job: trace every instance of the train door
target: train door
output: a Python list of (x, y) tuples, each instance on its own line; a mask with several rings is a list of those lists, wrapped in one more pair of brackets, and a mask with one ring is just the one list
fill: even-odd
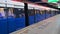
[(6, 11), (7, 13), (7, 8), (0, 8), (0, 34), (8, 34), (8, 26), (7, 17), (6, 13), (7, 15)]
[(35, 15), (34, 17), (35, 13), (34, 9), (29, 9), (28, 12), (29, 21), (29, 25), (36, 23), (35, 22)]
[(8, 17), (9, 29), (9, 33), (10, 33), (23, 28), (25, 27), (25, 18), (24, 9), (20, 8), (9, 8), (9, 10), (8, 14), (9, 12)]
[(11, 32), (15, 31), (16, 27), (15, 22), (15, 17), (14, 19), (15, 15), (13, 13), (13, 8), (9, 8), (8, 11), (8, 17), (9, 29), (8, 29), (10, 34)]
[(40, 17), (39, 15), (39, 21), (46, 19), (45, 18), (45, 14), (44, 10), (40, 10), (39, 13)]
[(17, 8), (19, 9), (14, 8), (14, 12), (13, 12), (15, 16), (15, 20), (16, 26), (17, 29), (15, 30), (17, 30), (21, 29), (25, 27), (25, 16), (24, 9), (22, 8)]
[(41, 15), (40, 10), (36, 10), (35, 17), (36, 21), (34, 22), (38, 22), (41, 21)]

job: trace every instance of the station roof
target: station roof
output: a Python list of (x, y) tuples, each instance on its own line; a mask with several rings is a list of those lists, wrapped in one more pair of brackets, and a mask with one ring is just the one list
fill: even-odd
[(34, 2), (34, 4), (46, 6), (52, 8), (59, 9), (57, 3), (48, 3), (47, 4), (48, 0), (12, 0), (15, 1), (20, 1), (24, 2), (31, 3), (33, 4)]

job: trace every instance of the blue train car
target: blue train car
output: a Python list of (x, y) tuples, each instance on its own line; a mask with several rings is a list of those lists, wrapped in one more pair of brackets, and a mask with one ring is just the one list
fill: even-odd
[[(15, 31), (24, 28), (27, 25), (25, 24), (25, 12), (24, 12), (24, 8), (21, 8), (25, 6), (19, 6), (19, 7), (5, 7), (5, 8), (3, 7), (4, 8), (0, 7), (0, 34), (8, 34)], [(44, 9), (44, 8), (42, 9), (41, 7), (39, 9), (36, 9), (36, 7), (32, 7), (33, 9), (30, 9), (31, 8), (31, 6), (27, 6), (30, 7), (30, 8), (28, 8), (28, 19), (29, 19), (29, 25), (31, 25), (39, 22), (48, 18), (52, 17), (53, 16), (57, 15), (59, 13), (58, 11), (53, 11), (50, 9), (50, 10), (46, 10), (46, 9)], [(44, 9), (44, 10), (43, 10)]]

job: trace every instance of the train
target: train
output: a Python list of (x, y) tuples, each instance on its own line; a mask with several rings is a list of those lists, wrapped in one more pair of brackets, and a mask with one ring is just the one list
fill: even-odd
[[(1, 4), (6, 4), (1, 6), (0, 7), (0, 34), (8, 34), (15, 31), (23, 28), (26, 27), (25, 22), (25, 16), (24, 7), (24, 3), (20, 2), (16, 3), (18, 2), (12, 2), (14, 3), (10, 2), (12, 3), (6, 2), (8, 3), (3, 3)], [(47, 19), (56, 15), (59, 14), (59, 10), (57, 9), (55, 9), (43, 6), (39, 5), (31, 4), (28, 3), (28, 13), (29, 21), (29, 25), (31, 25), (39, 22), (43, 20)], [(5, 5), (6, 5), (6, 6), (5, 7)]]

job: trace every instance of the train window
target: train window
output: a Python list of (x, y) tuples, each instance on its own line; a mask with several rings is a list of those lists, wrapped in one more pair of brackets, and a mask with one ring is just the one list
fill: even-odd
[(35, 14), (40, 14), (40, 10), (35, 10)]
[(46, 11), (45, 12), (43, 9), (42, 14), (45, 14)]
[(13, 16), (14, 18), (13, 9), (14, 8), (9, 8), (8, 16)]
[(39, 9), (39, 14), (41, 14), (40, 11)]
[(34, 14), (37, 14), (37, 10), (34, 10)]
[(40, 12), (39, 10), (39, 14), (42, 14)]
[(16, 18), (23, 17), (21, 16), (25, 16), (23, 9), (18, 8), (14, 8), (13, 12)]
[(60, 14), (60, 11), (57, 11), (58, 14)]
[(41, 14), (43, 14), (41, 10), (40, 13)]
[(40, 11), (38, 10), (36, 12), (38, 15)]
[(37, 13), (36, 9), (35, 11), (35, 15)]
[(0, 17), (5, 17), (5, 13), (4, 8), (0, 8)]
[(30, 17), (30, 10), (28, 10), (28, 14)]
[(51, 11), (50, 10), (46, 10), (47, 15), (48, 14), (51, 14)]
[(55, 11), (51, 10), (49, 11), (51, 11), (51, 15), (54, 16), (56, 14)]
[(47, 11), (49, 12), (50, 15), (51, 13), (51, 11)]
[(55, 15), (57, 15), (57, 11), (53, 11), (55, 12)]
[(60, 12), (56, 11), (55, 10), (56, 14), (56, 15)]
[(35, 11), (31, 9), (29, 10), (28, 11), (29, 16), (30, 16), (34, 15)]
[(21, 12), (19, 12), (19, 16), (21, 17), (25, 16), (24, 11), (24, 9), (17, 9)]

